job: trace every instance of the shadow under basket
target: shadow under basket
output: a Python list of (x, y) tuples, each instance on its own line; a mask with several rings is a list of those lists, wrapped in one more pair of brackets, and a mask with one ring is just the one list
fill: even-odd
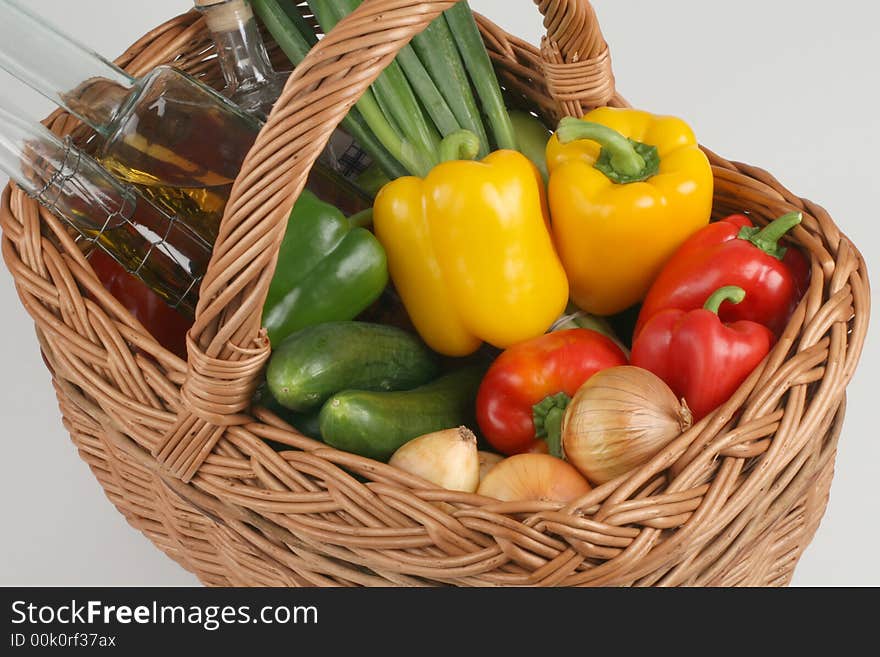
[[(707, 150), (715, 175), (714, 217), (745, 211), (759, 224), (796, 209), (805, 217), (790, 238), (811, 258), (812, 282), (776, 347), (727, 404), (684, 433), (647, 464), (566, 506), (547, 502), (499, 503), (479, 496), (441, 490), (382, 463), (342, 452), (302, 436), (272, 414), (248, 403), (270, 351), (260, 324), (260, 311), (288, 213), (322, 147), (349, 108), (404, 44), (452, 1), (368, 0), (315, 46), (291, 78), (239, 174), (207, 274), (185, 362), (161, 347), (102, 287), (62, 223), (12, 185), (1, 195), (2, 252), (49, 366), (67, 431), (111, 501), (135, 528), (205, 584), (223, 586), (598, 585), (785, 586), (825, 512), (845, 405), (845, 389), (857, 365), (869, 321), (869, 286), (864, 259), (820, 206), (792, 194), (760, 168), (724, 160)], [(609, 53), (591, 6), (583, 0), (536, 0), (548, 33), (538, 48), (510, 35), (481, 16), (477, 19), (509, 103), (538, 113), (550, 124), (600, 105), (627, 106), (616, 92)], [(116, 62), (135, 76), (168, 62), (216, 86), (220, 75), (202, 17), (193, 10), (156, 28), (129, 48)], [(57, 111), (47, 122), (55, 132), (84, 142), (88, 132), (73, 118)], [(276, 44), (268, 41), (274, 61), (285, 61)]]

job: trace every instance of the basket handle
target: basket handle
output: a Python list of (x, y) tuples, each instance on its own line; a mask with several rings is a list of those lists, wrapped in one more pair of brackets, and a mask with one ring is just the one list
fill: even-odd
[[(452, 0), (366, 0), (313, 47), (289, 78), (280, 97), (252, 147), (233, 186), (208, 268), (201, 286), (195, 322), (187, 337), (187, 375), (181, 389), (181, 406), (175, 423), (151, 451), (167, 470), (184, 481), (190, 481), (228, 427), (254, 421), (246, 412), (271, 348), (261, 322), (262, 308), (274, 270), (288, 214), (305, 183), (310, 169), (343, 117), (405, 44), (444, 11), (456, 3)], [(535, 0), (549, 30), (544, 47), (557, 61), (549, 61), (556, 89), (568, 98), (571, 76), (555, 73), (586, 62), (595, 62), (604, 75), (590, 74), (584, 82), (613, 92), (613, 77), (600, 61), (608, 53), (591, 6), (586, 0)], [(578, 96), (574, 103), (591, 96), (587, 91)]]
[(534, 0), (543, 15), (546, 34), (541, 43), (542, 65), (548, 92), (560, 107), (559, 115), (581, 117), (587, 109), (611, 104), (623, 104), (623, 100), (617, 97), (610, 53), (591, 4), (585, 0), (570, 0), (563, 2), (556, 0)]

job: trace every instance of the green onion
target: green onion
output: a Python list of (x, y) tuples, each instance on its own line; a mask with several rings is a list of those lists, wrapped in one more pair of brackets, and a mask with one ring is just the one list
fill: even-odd
[(373, 97), (371, 90), (367, 89), (365, 93), (358, 102), (349, 112), (341, 123), (343, 127), (371, 157), (382, 169), (384, 173), (392, 179), (407, 175), (409, 170), (405, 165), (405, 160), (395, 157), (394, 153), (402, 153), (405, 149), (398, 134), (389, 126), (383, 128), (380, 121), (375, 127), (365, 119), (365, 113), (372, 115), (380, 115), (381, 111)]
[[(410, 174), (424, 177), (439, 161), (441, 139), (464, 130), (474, 134), (470, 144), (476, 144), (480, 158), (493, 148), (517, 149), (516, 133), (502, 96), (500, 86), (474, 17), (466, 1), (462, 0), (430, 24), (406, 46), (380, 74), (351, 110), (343, 125), (379, 165), (390, 179)], [(293, 0), (251, 0), (254, 8), (280, 46), (295, 65), (301, 62), (317, 38)], [(308, 0), (308, 5), (324, 33), (329, 33), (336, 24), (360, 5), (361, 0)]]
[[(409, 142), (413, 144), (424, 159), (424, 168), (416, 175), (425, 175), (437, 162), (437, 154), (440, 142), (440, 135), (429, 123), (422, 110), (420, 104), (396, 58), (387, 66), (373, 83), (373, 88), (383, 108), (389, 112)], [(341, 12), (340, 18), (353, 12), (361, 4), (361, 0), (329, 0)], [(313, 2), (327, 2), (328, 0), (313, 0)]]
[(464, 65), (446, 20), (441, 16), (429, 24), (423, 32), (415, 36), (412, 42), (412, 46), (462, 128), (473, 132), (480, 140), (479, 157), (483, 157), (489, 153), (489, 140)]
[[(295, 66), (303, 60), (310, 49), (312, 44), (302, 31), (302, 26), (279, 4), (278, 0), (251, 0), (251, 6), (270, 33), (275, 41)], [(305, 24), (304, 19), (300, 16), (301, 21)]]
[[(293, 5), (290, 11), (283, 9), (278, 0), (251, 0), (252, 7), (278, 44), (294, 66), (298, 65), (305, 57), (317, 39), (305, 21)], [(372, 158), (388, 177), (394, 178), (406, 175), (407, 171), (385, 146), (374, 130), (369, 126), (357, 109), (353, 108), (342, 121), (342, 126)], [(373, 99), (374, 112), (380, 112)], [(370, 106), (370, 98), (363, 105)], [(391, 137), (390, 142), (395, 145), (395, 139)], [(388, 135), (384, 134), (385, 139), (389, 139)]]
[(487, 52), (474, 17), (466, 0), (462, 0), (443, 13), (447, 22), (488, 119), (488, 122), (498, 147), (502, 149), (517, 149), (517, 143), (514, 132), (491, 61)]
[(437, 86), (413, 48), (408, 44), (397, 54), (397, 60), (416, 94), (442, 136), (444, 137), (461, 128), (458, 121)]
[[(367, 123), (380, 140), (411, 174), (424, 175), (436, 164), (436, 154), (439, 147), (439, 136), (427, 122), (415, 96), (398, 64), (394, 60), (378, 77), (372, 86), (376, 102), (375, 107), (361, 105), (363, 98), (357, 104)], [(359, 5), (358, 0), (310, 0), (309, 5), (326, 35), (344, 17)], [(396, 144), (391, 138), (392, 134), (398, 132), (397, 125), (400, 132)]]
[(299, 9), (295, 0), (281, 3), (281, 9), (295, 26), (300, 33), (310, 45), (316, 44), (318, 40), (311, 25), (305, 19)]

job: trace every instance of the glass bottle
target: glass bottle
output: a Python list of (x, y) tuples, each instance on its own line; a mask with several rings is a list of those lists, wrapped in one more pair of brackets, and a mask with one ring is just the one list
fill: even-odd
[(282, 91), (289, 72), (285, 73), (276, 72), (271, 63), (251, 8), (247, 0), (194, 0), (195, 7), (204, 15), (206, 25), (213, 38), (219, 63), (226, 86), (219, 92), (230, 99), (245, 112), (265, 121)]
[[(225, 84), (220, 93), (228, 97), (247, 113), (265, 121), (282, 91), (290, 71), (277, 72), (271, 63), (250, 4), (247, 0), (194, 0), (195, 7), (203, 14), (207, 28), (211, 32)], [(349, 180), (347, 193), (358, 193), (351, 189), (353, 182), (371, 163), (370, 158), (343, 129), (336, 129), (319, 159), (310, 179), (310, 188), (320, 196), (325, 183), (341, 177)]]
[(69, 140), (61, 140), (42, 125), (26, 121), (7, 109), (0, 107), (0, 168), (28, 194), (79, 232), (82, 237), (101, 248), (158, 294), (171, 306), (190, 316), (194, 315), (199, 285), (211, 256), (211, 247), (174, 215), (170, 215), (141, 195), (134, 186), (121, 182)]
[(50, 25), (13, 0), (0, 0), (0, 66), (92, 127), (100, 136), (96, 158), (116, 176), (139, 186), (145, 195), (169, 213), (182, 217), (207, 242), (213, 242), (233, 182), (260, 129), (260, 121), (246, 113), (217, 92), (184, 73), (168, 66), (158, 66), (138, 80)]

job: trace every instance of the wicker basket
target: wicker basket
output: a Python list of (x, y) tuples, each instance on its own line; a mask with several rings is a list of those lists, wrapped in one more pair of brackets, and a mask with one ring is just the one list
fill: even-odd
[[(797, 208), (805, 218), (792, 237), (812, 258), (812, 283), (777, 347), (727, 404), (682, 435), (644, 467), (600, 487), (568, 507), (545, 502), (502, 504), (474, 495), (438, 490), (387, 465), (335, 450), (300, 435), (266, 411), (248, 405), (270, 350), (259, 320), (287, 214), (330, 133), (367, 86), (405, 43), (453, 1), (368, 0), (318, 43), (292, 77), (238, 177), (205, 281), (185, 363), (165, 350), (104, 290), (62, 224), (12, 185), (2, 195), (3, 258), (14, 276), (21, 301), (36, 323), (37, 336), (52, 374), (65, 426), (110, 499), (133, 526), (207, 585), (785, 585), (825, 511), (845, 404), (845, 388), (857, 366), (869, 316), (869, 291), (864, 260), (821, 207), (791, 194), (767, 172), (709, 154), (716, 178), (714, 216), (747, 210), (761, 222)], [(587, 0), (537, 0), (548, 34), (540, 50), (508, 34), (480, 16), (478, 21), (510, 102), (536, 110), (551, 122), (602, 104), (626, 105), (616, 92), (607, 48)], [(214, 84), (219, 74), (201, 17), (191, 11), (148, 33), (117, 60), (135, 76), (167, 61)], [(48, 121), (53, 130), (83, 140), (88, 134), (73, 118), (57, 112)]]

